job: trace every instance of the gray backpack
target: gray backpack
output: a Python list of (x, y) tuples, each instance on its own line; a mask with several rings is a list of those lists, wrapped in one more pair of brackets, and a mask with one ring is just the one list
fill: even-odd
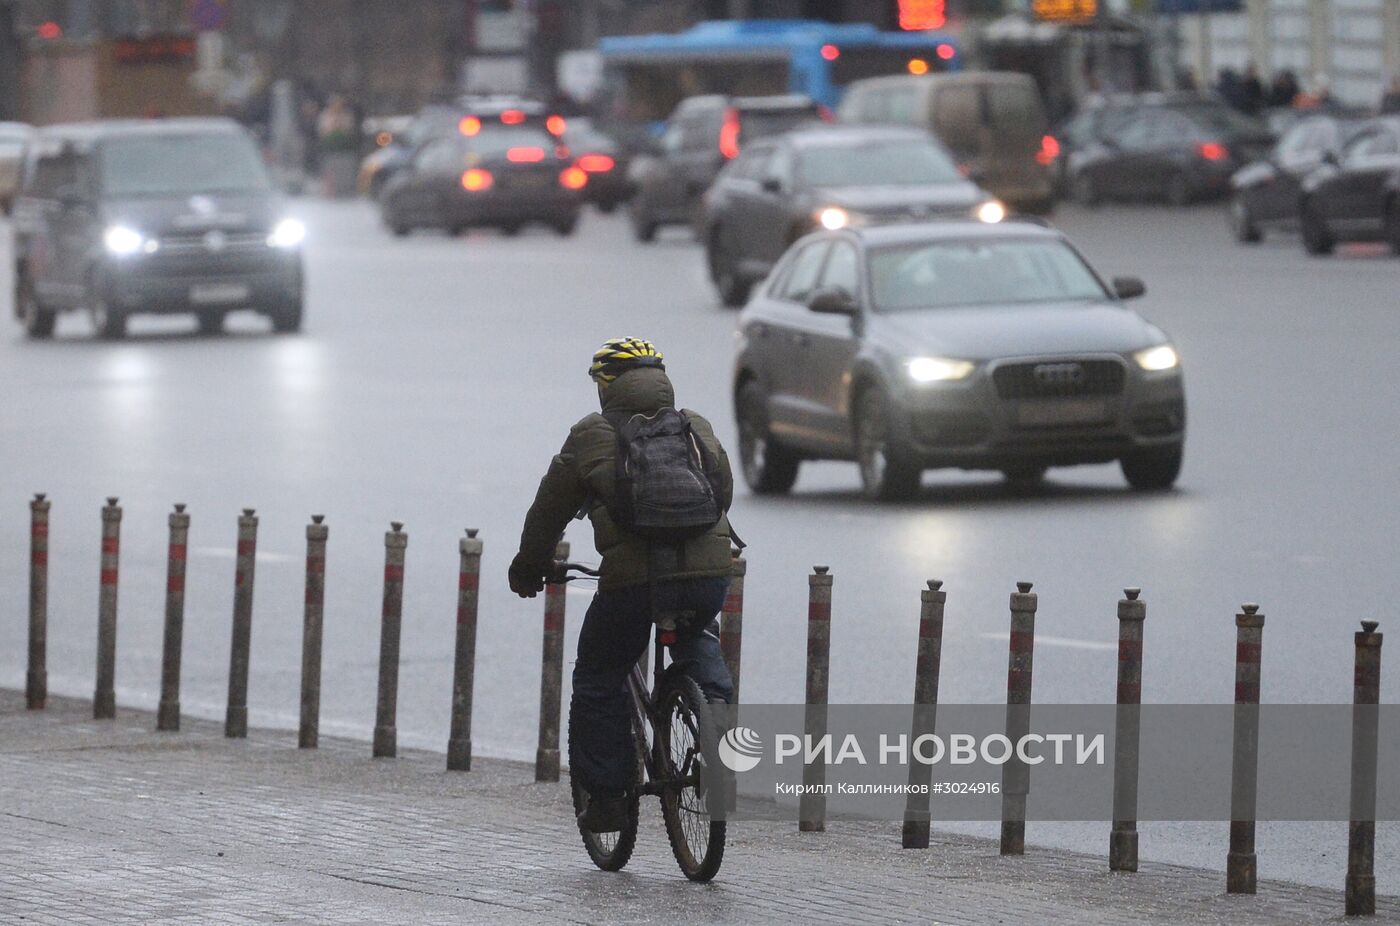
[(720, 501), (722, 478), (715, 458), (693, 432), (688, 415), (669, 406), (649, 415), (608, 415), (616, 433), (616, 455), (613, 499), (607, 506), (614, 523), (625, 530), (657, 543), (678, 544), (706, 533), (724, 516)]

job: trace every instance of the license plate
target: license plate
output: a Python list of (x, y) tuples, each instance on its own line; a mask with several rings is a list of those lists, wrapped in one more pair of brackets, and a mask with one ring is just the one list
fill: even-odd
[(1101, 422), (1109, 418), (1107, 402), (1101, 399), (1062, 399), (1058, 400), (1037, 402), (1022, 402), (1018, 408), (1017, 419), (1019, 424), (1025, 426), (1050, 426), (1095, 423)]
[(248, 300), (251, 293), (247, 284), (220, 284), (198, 284), (191, 287), (189, 295), (191, 302), (198, 304), (222, 304), (244, 302)]

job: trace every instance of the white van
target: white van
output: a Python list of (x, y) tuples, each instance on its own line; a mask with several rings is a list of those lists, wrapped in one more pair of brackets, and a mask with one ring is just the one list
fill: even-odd
[(1059, 148), (1051, 135), (1036, 83), (1029, 75), (1012, 72), (980, 72), (974, 71), (917, 76), (903, 75), (856, 80), (847, 87), (838, 112), (838, 120), (845, 123), (910, 125), (927, 129), (952, 152), (969, 177), (1018, 210), (1045, 213), (1053, 207), (1055, 192), (1051, 167)]

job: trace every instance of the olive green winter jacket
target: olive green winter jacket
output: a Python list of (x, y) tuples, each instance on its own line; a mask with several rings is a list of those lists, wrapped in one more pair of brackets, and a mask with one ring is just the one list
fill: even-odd
[[(560, 452), (554, 457), (525, 520), (520, 543), (520, 562), (539, 564), (542, 575), (552, 558), (555, 544), (568, 522), (584, 509), (592, 522), (595, 548), (602, 555), (600, 590), (647, 583), (648, 542), (617, 527), (605, 506), (613, 497), (616, 450), (616, 432), (603, 414), (592, 413), (574, 425)], [(652, 578), (658, 580), (678, 578), (727, 576), (731, 574), (730, 527), (726, 514), (708, 533), (685, 542)], [(602, 410), (607, 413), (649, 414), (674, 404), (673, 386), (662, 369), (645, 367), (627, 371), (602, 390)], [(732, 501), (732, 476), (728, 459), (708, 420), (686, 409), (693, 432), (718, 462), (722, 480), (719, 502), (726, 513)]]

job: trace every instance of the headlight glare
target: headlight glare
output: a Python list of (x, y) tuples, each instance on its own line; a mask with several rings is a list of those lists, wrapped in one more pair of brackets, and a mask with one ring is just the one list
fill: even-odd
[(979, 204), (974, 211), (974, 215), (978, 220), (988, 224), (994, 224), (1003, 221), (1007, 215), (1007, 210), (1004, 204), (998, 200), (992, 199)]
[(824, 229), (835, 230), (845, 227), (850, 221), (850, 217), (846, 210), (839, 207), (828, 207), (818, 211), (817, 218), (819, 223)]
[(298, 246), (304, 241), (306, 234), (306, 227), (301, 221), (291, 218), (286, 218), (277, 223), (268, 238), (269, 246), (284, 248), (293, 248)]
[(1177, 367), (1179, 363), (1179, 356), (1171, 344), (1163, 344), (1136, 352), (1134, 358), (1139, 367), (1146, 371), (1163, 371)]
[(144, 243), (144, 238), (139, 232), (127, 226), (117, 225), (106, 229), (103, 237), (104, 245), (108, 252), (116, 256), (130, 256), (140, 251)]
[(952, 381), (964, 379), (976, 368), (972, 362), (932, 357), (918, 357), (907, 361), (908, 374), (915, 381), (921, 383)]

